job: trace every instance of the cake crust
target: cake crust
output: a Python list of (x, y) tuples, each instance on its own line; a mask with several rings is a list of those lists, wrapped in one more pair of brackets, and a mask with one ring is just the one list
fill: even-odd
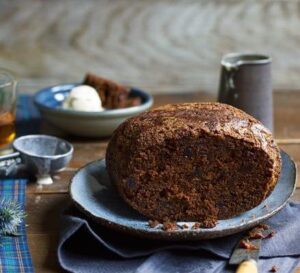
[(126, 87), (119, 84), (111, 80), (106, 79), (95, 75), (88, 72), (85, 77), (83, 84), (91, 86), (96, 90), (101, 100), (103, 106), (108, 109), (114, 109), (130, 107), (136, 106), (141, 104), (141, 97), (130, 97), (130, 90)]
[(219, 219), (230, 218), (256, 206), (268, 196), (276, 185), (280, 173), (281, 165), (280, 152), (270, 132), (257, 120), (240, 110), (228, 105), (219, 103), (186, 103), (165, 105), (132, 118), (120, 125), (113, 135), (109, 143), (106, 155), (107, 170), (113, 183), (122, 197), (130, 206), (151, 219), (163, 221), (167, 219), (181, 221), (198, 221), (206, 224), (210, 227)]

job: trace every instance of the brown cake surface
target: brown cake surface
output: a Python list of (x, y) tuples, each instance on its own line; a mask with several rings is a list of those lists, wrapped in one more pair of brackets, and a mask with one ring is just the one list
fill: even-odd
[(111, 80), (106, 79), (95, 75), (90, 73), (88, 73), (85, 77), (83, 84), (88, 85), (94, 87), (100, 96), (103, 107), (109, 109), (113, 109), (124, 108), (138, 105), (142, 102), (139, 97), (131, 98), (129, 96), (129, 90), (128, 88), (117, 83)]
[(148, 218), (162, 221), (166, 219), (181, 221), (198, 221), (210, 226), (218, 219), (224, 219), (237, 215), (258, 205), (270, 194), (277, 182), (281, 166), (280, 152), (274, 141), (270, 132), (258, 121), (244, 112), (225, 104), (215, 103), (186, 103), (174, 105), (165, 105), (132, 118), (120, 125), (113, 135), (109, 143), (106, 156), (107, 170), (112, 180), (123, 199), (132, 207)]

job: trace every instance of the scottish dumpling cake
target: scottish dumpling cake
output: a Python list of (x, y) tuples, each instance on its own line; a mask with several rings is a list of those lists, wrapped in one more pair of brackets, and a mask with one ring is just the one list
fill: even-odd
[(133, 208), (149, 218), (161, 221), (165, 219), (180, 221), (200, 221), (205, 228), (214, 226), (217, 220), (229, 218), (246, 211), (258, 205), (271, 193), (277, 182), (281, 167), (280, 151), (275, 143), (271, 134), (260, 122), (242, 111), (225, 104), (215, 103), (185, 103), (183, 104), (165, 105), (132, 118), (120, 125), (113, 135), (109, 143), (106, 156), (107, 170), (121, 197)]

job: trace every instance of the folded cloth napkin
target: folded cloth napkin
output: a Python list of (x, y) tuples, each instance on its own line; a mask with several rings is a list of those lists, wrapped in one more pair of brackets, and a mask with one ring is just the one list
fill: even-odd
[[(87, 218), (75, 208), (71, 207), (65, 211), (62, 217), (62, 229), (60, 241), (58, 248), (58, 258), (62, 267), (70, 272), (92, 273), (97, 272), (115, 272), (129, 272), (166, 273), (171, 272), (200, 273), (234, 272), (236, 268), (228, 267), (228, 260), (235, 246), (243, 233), (216, 239), (191, 242), (171, 242), (138, 238), (110, 230), (95, 224)], [(278, 267), (278, 272), (293, 272), (300, 260), (300, 204), (289, 203), (283, 210), (266, 222), (276, 231), (275, 237), (263, 240), (260, 258), (258, 265), (260, 273), (269, 272), (274, 265)]]
[[(15, 237), (0, 236), (0, 273), (14, 273), (16, 272), (29, 273), (33, 272), (33, 268), (30, 254), (27, 242), (25, 223), (23, 222), (18, 228), (17, 233), (20, 235)], [(19, 203), (23, 210), (24, 208), (25, 200), (25, 196), (26, 180), (22, 179), (2, 179), (0, 182), (0, 198), (7, 200), (13, 200)]]

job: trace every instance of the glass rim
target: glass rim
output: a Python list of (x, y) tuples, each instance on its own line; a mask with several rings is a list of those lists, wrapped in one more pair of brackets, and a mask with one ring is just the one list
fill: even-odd
[[(0, 88), (11, 86), (17, 85), (16, 84), (17, 82), (12, 74), (8, 71), (0, 68)], [(1, 80), (3, 77), (4, 79), (3, 83), (1, 83)]]

